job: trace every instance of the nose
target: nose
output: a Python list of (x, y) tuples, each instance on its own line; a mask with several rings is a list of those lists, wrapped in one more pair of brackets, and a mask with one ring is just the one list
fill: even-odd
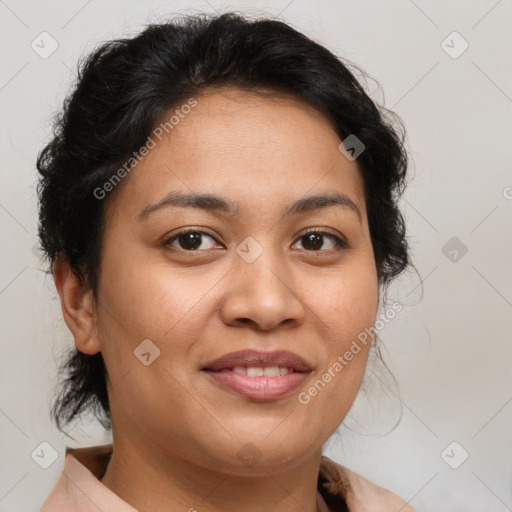
[(289, 264), (269, 249), (265, 249), (259, 257), (251, 263), (246, 262), (243, 258), (236, 256), (233, 269), (228, 278), (230, 283), (223, 300), (220, 312), (223, 321), (228, 325), (240, 327), (249, 325), (257, 330), (265, 331), (274, 329), (281, 324), (296, 327), (304, 321), (305, 308), (294, 283), (293, 274)]

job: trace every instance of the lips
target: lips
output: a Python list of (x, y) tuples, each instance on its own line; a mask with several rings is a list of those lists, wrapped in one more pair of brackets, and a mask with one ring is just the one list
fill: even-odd
[(234, 352), (221, 357), (207, 364), (203, 370), (210, 371), (232, 370), (237, 367), (248, 368), (270, 368), (274, 367), (287, 368), (295, 372), (309, 372), (313, 369), (308, 365), (304, 359), (297, 355), (287, 351), (260, 352), (255, 350), (247, 350), (245, 351)]
[(304, 359), (297, 355), (286, 351), (262, 352), (247, 350), (228, 354), (207, 364), (202, 370), (217, 385), (224, 389), (250, 399), (262, 401), (279, 399), (289, 395), (300, 386), (313, 370)]

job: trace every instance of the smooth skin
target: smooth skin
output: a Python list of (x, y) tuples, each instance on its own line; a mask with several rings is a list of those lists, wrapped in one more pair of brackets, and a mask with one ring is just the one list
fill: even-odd
[[(108, 372), (108, 388), (113, 428), (114, 453), (101, 482), (141, 512), (196, 509), (200, 512), (316, 510), (316, 487), (322, 447), (343, 421), (359, 390), (370, 347), (366, 346), (307, 404), (300, 403), (297, 395), (311, 387), (376, 319), (379, 297), (378, 280), (366, 213), (364, 184), (356, 161), (350, 161), (338, 150), (340, 139), (323, 113), (296, 99), (284, 96), (267, 97), (224, 86), (196, 96), (197, 104), (108, 196), (97, 302), (90, 291), (82, 287), (63, 257), (54, 262), (54, 276), (65, 320), (72, 333), (77, 349), (87, 354), (102, 353)], [(217, 384), (201, 370), (209, 362), (229, 352), (247, 349), (294, 351), (314, 368), (302, 387), (287, 397), (266, 401), (249, 400)], [(238, 215), (189, 207), (162, 207), (139, 219), (139, 213), (172, 192), (215, 194), (239, 206)], [(308, 196), (335, 192), (347, 196), (358, 207), (360, 217), (351, 207), (332, 205), (282, 218), (282, 211), (295, 201)], [(249, 236), (264, 249), (256, 260), (248, 264), (235, 250)], [(133, 352), (147, 338), (160, 349), (160, 355), (146, 367)], [(207, 232), (194, 245), (185, 238), (169, 240), (185, 228)], [(250, 468), (237, 455), (246, 443), (260, 460)], [(327, 232), (308, 245), (304, 233), (311, 229)], [(339, 247), (332, 235), (346, 241), (348, 247)]]

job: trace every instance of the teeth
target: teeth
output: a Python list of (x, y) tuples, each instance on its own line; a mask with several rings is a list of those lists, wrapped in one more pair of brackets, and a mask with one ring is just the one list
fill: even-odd
[(272, 367), (268, 367), (264, 368), (263, 373), (264, 376), (271, 377), (276, 377), (280, 375), (280, 371), (278, 366), (274, 366)]
[(247, 367), (237, 366), (232, 368), (232, 372), (241, 375), (246, 375), (249, 377), (259, 377), (263, 376), (270, 377), (276, 377), (286, 375), (293, 371), (286, 367), (273, 366), (271, 367)]

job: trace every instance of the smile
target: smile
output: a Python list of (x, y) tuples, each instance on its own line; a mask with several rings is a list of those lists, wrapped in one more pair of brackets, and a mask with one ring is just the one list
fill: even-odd
[(304, 359), (297, 355), (286, 351), (262, 352), (251, 350), (246, 350), (225, 355), (209, 363), (202, 371), (218, 386), (249, 399), (262, 401), (279, 399), (288, 396), (301, 386), (312, 370), (310, 366)]

